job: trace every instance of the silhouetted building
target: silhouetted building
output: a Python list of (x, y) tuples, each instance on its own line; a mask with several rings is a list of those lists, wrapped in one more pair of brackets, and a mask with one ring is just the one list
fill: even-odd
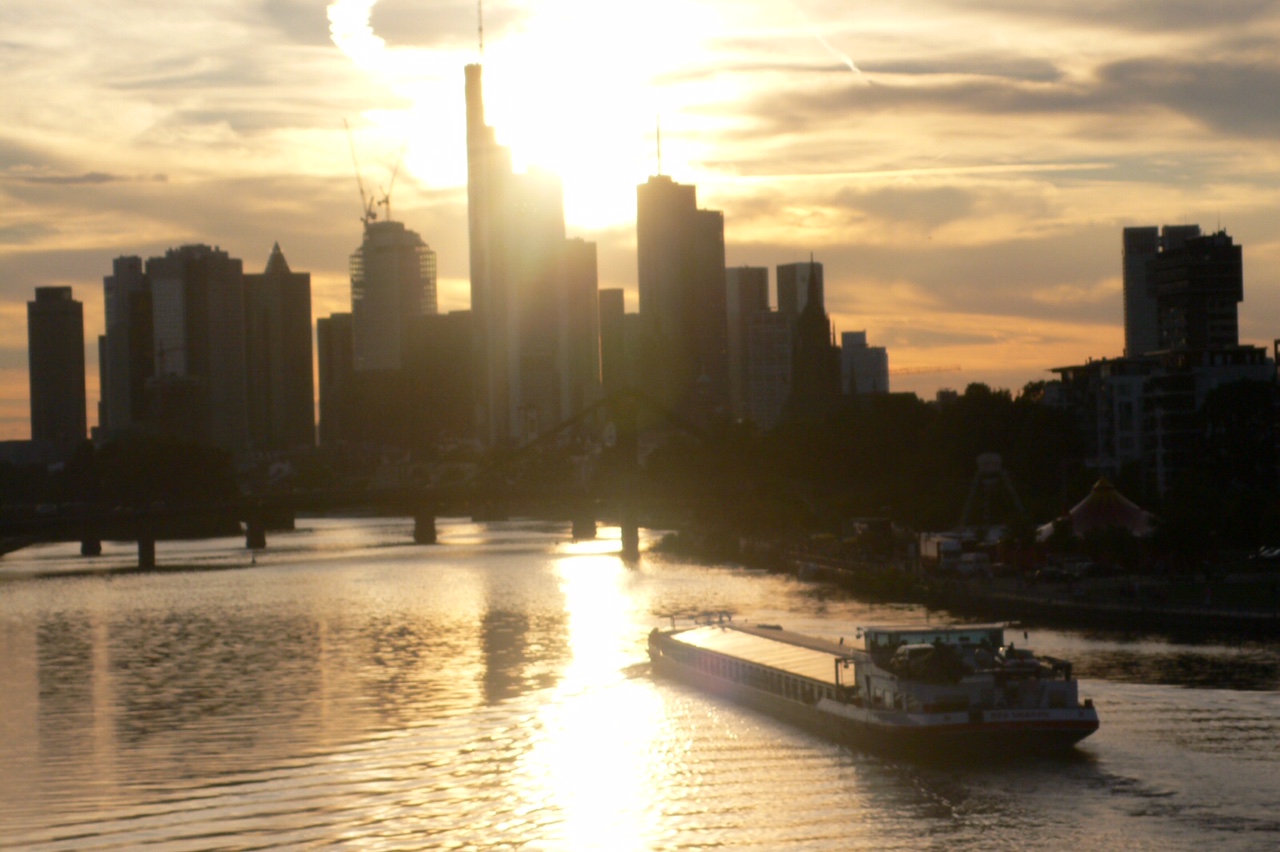
[(1162, 253), (1178, 251), (1186, 240), (1201, 236), (1199, 225), (1165, 226), (1161, 228), (1150, 226), (1125, 228), (1123, 232), (1123, 276), (1125, 351), (1126, 357), (1136, 357), (1165, 348), (1161, 341), (1159, 311), (1152, 268), (1154, 263)]
[(123, 256), (113, 259), (113, 274), (104, 278), (105, 330), (100, 346), (99, 373), (100, 377), (99, 432), (104, 438), (132, 427), (146, 417), (147, 409), (146, 386), (155, 369), (152, 300), (150, 286), (140, 256)]
[(82, 303), (73, 299), (71, 287), (36, 287), (35, 300), (27, 303), (30, 404), (32, 442), (45, 442), (67, 451), (86, 438), (85, 347)]
[(493, 128), (485, 124), (481, 65), (466, 66), (469, 231), (474, 368), (476, 372), (476, 422), (482, 438), (491, 444), (524, 443), (559, 424), (588, 391), (579, 381), (587, 369), (578, 358), (583, 349), (571, 340), (579, 329), (571, 328), (571, 317), (585, 317), (585, 292), (595, 273), (585, 266), (595, 256), (592, 243), (566, 244), (560, 180), (545, 172), (513, 173), (509, 150), (497, 144)]
[(623, 289), (600, 289), (598, 295), (602, 386), (606, 396), (614, 395), (630, 386), (626, 354), (625, 325), (625, 294)]
[(354, 361), (356, 371), (400, 368), (405, 325), (416, 317), (435, 314), (437, 309), (437, 282), (436, 255), (417, 233), (407, 229), (403, 223), (392, 221), (366, 221), (363, 242), (350, 258), (353, 327)]
[(256, 450), (282, 450), (315, 446), (314, 388), (311, 333), (311, 296), (310, 273), (292, 273), (277, 242), (275, 243), (263, 274), (245, 274), (244, 279), (249, 423), (252, 448)]
[(656, 175), (637, 188), (637, 236), (639, 312), (642, 329), (641, 375), (644, 388), (657, 402), (695, 420), (705, 420), (715, 412), (727, 410), (729, 403), (729, 383), (723, 213), (697, 209), (695, 186), (677, 184), (666, 175)]
[(444, 440), (456, 441), (471, 436), (474, 430), (472, 420), (474, 408), (472, 371), (467, 369), (471, 356), (471, 339), (473, 316), (470, 311), (456, 311), (449, 314), (418, 317), (409, 325), (404, 367), (401, 371), (402, 390), (399, 395), (409, 406), (398, 419), (404, 430), (396, 444), (423, 453), (430, 453)]
[(843, 392), (848, 395), (889, 393), (889, 371), (887, 350), (883, 347), (872, 347), (868, 345), (866, 331), (842, 332), (840, 353)]
[(788, 404), (789, 413), (792, 418), (806, 420), (824, 417), (836, 409), (842, 394), (839, 350), (834, 343), (834, 332), (823, 305), (821, 275), (815, 268), (805, 278), (808, 290), (804, 305), (795, 321), (793, 346), (791, 395)]
[(352, 411), (353, 400), (351, 388), (354, 365), (353, 326), (351, 313), (336, 313), (328, 317), (318, 319), (316, 325), (319, 384), (319, 441), (322, 446), (331, 447), (343, 442), (353, 440)]
[(566, 287), (564, 344), (566, 351), (567, 389), (561, 414), (562, 419), (569, 419), (601, 398), (601, 346), (598, 272), (596, 244), (579, 239), (566, 240), (564, 264)]
[(727, 353), (729, 374), (729, 388), (731, 404), (734, 415), (739, 418), (748, 416), (747, 397), (748, 380), (747, 341), (749, 324), (752, 316), (769, 311), (768, 271), (766, 267), (744, 267), (726, 268)]
[(211, 443), (233, 452), (249, 446), (246, 363), (244, 279), (241, 261), (206, 245), (190, 245), (168, 250), (163, 258), (150, 258), (145, 266), (152, 293), (155, 371), (149, 387), (151, 418), (168, 430), (176, 431), (193, 440)]
[(1151, 261), (1150, 286), (1156, 297), (1161, 350), (1197, 350), (1234, 347), (1239, 344), (1237, 305), (1243, 300), (1242, 250), (1224, 230), (1211, 235), (1186, 238), (1177, 247), (1164, 250)]
[(790, 395), (792, 381), (793, 331), (793, 318), (778, 311), (767, 311), (754, 314), (748, 319), (746, 345), (747, 376), (746, 397), (747, 414), (760, 430), (767, 431), (775, 427), (783, 414)]
[(803, 312), (811, 294), (815, 294), (820, 304), (825, 306), (825, 295), (823, 277), (823, 265), (811, 261), (778, 265), (777, 272), (778, 312), (791, 317), (793, 321)]

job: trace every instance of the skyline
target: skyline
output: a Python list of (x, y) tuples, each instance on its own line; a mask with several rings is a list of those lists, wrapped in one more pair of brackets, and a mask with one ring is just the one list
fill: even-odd
[[(488, 121), (521, 166), (542, 165), (561, 174), (569, 235), (598, 243), (600, 288), (625, 287), (628, 310), (636, 310), (635, 188), (656, 172), (655, 117), (662, 117), (662, 173), (698, 188), (699, 206), (725, 213), (726, 264), (769, 266), (773, 304), (777, 265), (815, 256), (825, 266), (827, 307), (837, 332), (866, 330), (898, 368), (960, 364), (964, 371), (894, 377), (893, 388), (923, 392), (979, 381), (1015, 390), (1056, 366), (1123, 354), (1121, 235), (1124, 226), (1191, 223), (1224, 228), (1245, 248), (1241, 342), (1266, 345), (1280, 332), (1280, 224), (1273, 213), (1280, 114), (1268, 94), (1279, 80), (1280, 14), (1275, 3), (1241, 0), (1220, 5), (1211, 21), (1191, 2), (1153, 9), (1126, 3), (1075, 4), (955, 3), (768, 6), (703, 2), (605, 10), (578, 0), (486, 6), (484, 56)], [(314, 319), (351, 308), (347, 256), (360, 244), (360, 200), (342, 119), (351, 120), (365, 185), (385, 186), (401, 145), (408, 144), (394, 194), (394, 214), (438, 251), (440, 311), (469, 307), (463, 66), (476, 60), (475, 4), (442, 2), (424, 10), (398, 0), (285, 1), (156, 10), (111, 3), (71, 16), (69, 4), (17, 1), (2, 11), (6, 120), (0, 141), (0, 298), (0, 438), (26, 438), (28, 430), (25, 306), (38, 286), (71, 286), (84, 307), (91, 424), (97, 390), (96, 335), (102, 332), (102, 280), (118, 255), (150, 256), (191, 241), (220, 245), (256, 273), (278, 241), (294, 267), (312, 272)]]

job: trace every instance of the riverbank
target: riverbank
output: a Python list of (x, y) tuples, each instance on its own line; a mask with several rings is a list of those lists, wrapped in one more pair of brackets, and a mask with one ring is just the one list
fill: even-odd
[(831, 584), (871, 600), (918, 604), (984, 620), (1014, 620), (1067, 628), (1092, 628), (1185, 635), (1210, 634), (1265, 638), (1280, 638), (1280, 572), (1232, 573), (1171, 579), (1145, 577), (1113, 577), (1064, 583), (1030, 582), (1022, 578), (945, 578), (923, 572), (906, 562), (862, 562), (809, 553), (772, 542), (742, 539), (734, 549), (726, 542), (684, 533), (664, 538), (661, 550), (723, 561), (733, 561), (778, 573), (790, 573), (804, 581)]

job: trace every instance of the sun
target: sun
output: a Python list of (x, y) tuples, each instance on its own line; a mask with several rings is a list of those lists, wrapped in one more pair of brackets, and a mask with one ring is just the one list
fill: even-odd
[[(559, 174), (564, 186), (566, 220), (570, 228), (601, 229), (633, 222), (635, 213), (635, 186), (657, 170), (656, 126), (659, 116), (684, 110), (686, 91), (662, 83), (685, 58), (698, 55), (697, 47), (709, 27), (679, 3), (663, 0), (641, 5), (562, 0), (540, 6), (523, 31), (485, 50), (486, 116), (502, 143), (510, 147), (517, 167), (535, 165)], [(664, 162), (676, 162), (680, 146), (664, 145)]]

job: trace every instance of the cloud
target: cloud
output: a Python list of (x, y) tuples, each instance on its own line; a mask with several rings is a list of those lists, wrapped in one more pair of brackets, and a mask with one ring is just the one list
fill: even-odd
[(1085, 25), (1101, 29), (1122, 29), (1144, 33), (1195, 31), (1199, 32), (1246, 27), (1252, 23), (1274, 17), (1276, 6), (1274, 0), (1218, 0), (1209, 12), (1201, 0), (1161, 0), (1157, 3), (1131, 2), (1127, 0), (966, 0), (964, 7), (978, 14), (990, 14), (1003, 19), (1011, 18)]
[(912, 223), (931, 229), (962, 218), (970, 214), (975, 207), (975, 192), (954, 187), (939, 186), (935, 187), (889, 187), (862, 191), (846, 187), (835, 195), (834, 203), (869, 217)]
[(27, 245), (56, 234), (56, 229), (44, 223), (22, 223), (0, 227), (0, 245)]

